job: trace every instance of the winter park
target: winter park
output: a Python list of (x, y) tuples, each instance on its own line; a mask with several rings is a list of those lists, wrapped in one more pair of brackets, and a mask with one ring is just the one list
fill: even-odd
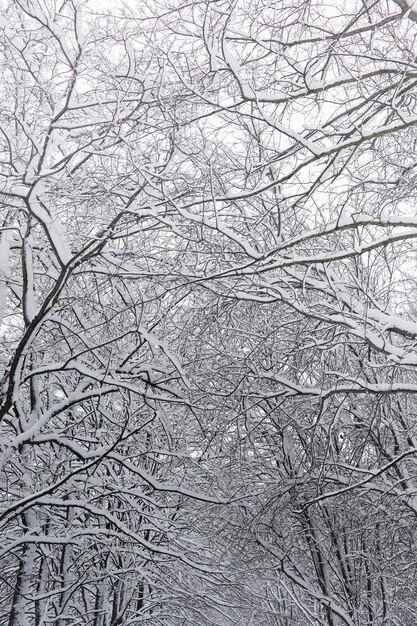
[(0, 626), (417, 626), (417, 0), (0, 0)]

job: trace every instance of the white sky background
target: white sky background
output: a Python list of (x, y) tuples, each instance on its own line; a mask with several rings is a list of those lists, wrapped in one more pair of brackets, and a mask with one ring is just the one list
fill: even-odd
[[(294, 133), (303, 134), (310, 129), (319, 127), (324, 120), (328, 120), (338, 109), (339, 105), (331, 103), (325, 95), (322, 99), (314, 119), (311, 109), (305, 114), (299, 106), (297, 111), (293, 108), (283, 121), (283, 126), (288, 128), (271, 130), (271, 141), (277, 148), (284, 150), (293, 142), (292, 138), (288, 136)], [(125, 6), (130, 9), (136, 6), (139, 11), (144, 5), (140, 1), (118, 0), (89, 0), (78, 3), (87, 10), (115, 14)], [(335, 30), (338, 26), (338, 15), (349, 8), (352, 10), (351, 0), (339, 0), (332, 4), (323, 2), (320, 6), (323, 10), (322, 19), (323, 24), (328, 28), (330, 23)], [(292, 183), (286, 183), (285, 192), (289, 195), (298, 193), (301, 187), (308, 184), (316, 173), (318, 165), (306, 166), (295, 178)], [(234, 128), (229, 137), (223, 134), (222, 141), (235, 145), (240, 142), (239, 134)], [(269, 116), (274, 115), (275, 107), (266, 103), (259, 105), (259, 109), (264, 115), (266, 121)], [(235, 32), (239, 33), (242, 27), (236, 20), (231, 20), (229, 27), (230, 32)], [(340, 174), (337, 185), (342, 188), (349, 183), (349, 179)], [(332, 146), (332, 140), (327, 139), (319, 142), (318, 149)], [(215, 130), (216, 116), (213, 116), (209, 123)], [(299, 58), (297, 63), (305, 63), (306, 59)], [(405, 29), (409, 25), (405, 17), (404, 23)], [(404, 211), (409, 212), (410, 208), (404, 205)], [(116, 55), (116, 47), (110, 53)], [(325, 202), (325, 192), (323, 192), (323, 202)], [(299, 46), (297, 55), (303, 47)], [(178, 6), (182, 6), (183, 2), (178, 2)], [(377, 126), (377, 119), (372, 123)], [(5, 0), (0, 0), (3, 4), (5, 7)], [(88, 82), (84, 85), (88, 88)], [(293, 166), (292, 162), (289, 167)]]

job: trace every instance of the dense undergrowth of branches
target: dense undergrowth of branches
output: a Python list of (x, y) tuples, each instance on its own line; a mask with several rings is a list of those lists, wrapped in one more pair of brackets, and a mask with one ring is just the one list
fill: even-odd
[(404, 626), (417, 622), (417, 284), (417, 156), (417, 5), (411, 0), (135, 0), (100, 3), (92, 0), (0, 0), (0, 547), (0, 623), (9, 626)]

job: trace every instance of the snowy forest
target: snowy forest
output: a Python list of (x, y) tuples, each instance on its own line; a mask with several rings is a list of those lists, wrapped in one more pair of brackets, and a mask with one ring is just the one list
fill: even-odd
[(417, 3), (413, 0), (0, 0), (0, 626), (416, 626), (417, 616)]

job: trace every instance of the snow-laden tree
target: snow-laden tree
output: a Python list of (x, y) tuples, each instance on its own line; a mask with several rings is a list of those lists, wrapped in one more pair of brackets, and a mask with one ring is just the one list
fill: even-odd
[[(249, 508), (242, 528), (251, 527), (254, 539), (270, 564), (264, 571), (280, 572), (274, 584), (285, 591), (286, 606), (298, 606), (299, 617), (285, 615), (277, 598), (275, 606), (277, 618), (330, 624), (407, 623), (415, 622), (415, 565), (412, 558), (416, 509), (415, 452), (416, 333), (414, 295), (416, 219), (414, 208), (415, 129), (415, 9), (411, 3), (338, 3), (331, 7), (322, 2), (212, 3), (170, 25), (175, 40), (185, 37), (177, 52), (170, 41), (168, 57), (186, 89), (211, 110), (210, 143), (201, 142), (207, 160), (204, 179), (210, 182), (209, 194), (200, 191), (192, 202), (177, 201), (178, 213), (202, 228), (197, 248), (205, 250), (204, 266), (194, 264), (187, 278), (210, 294), (195, 326), (196, 339), (205, 327), (209, 340), (203, 344), (196, 380), (203, 393), (218, 399), (205, 411), (220, 440), (216, 448), (221, 471), (239, 472), (242, 490), (253, 495), (265, 491)], [(201, 48), (196, 44), (201, 23)]]
[(7, 626), (164, 624), (276, 626), (314, 624), (354, 626), (415, 623), (416, 473), (416, 243), (415, 185), (417, 10), (411, 1), (227, 0), (96, 3), (92, 1), (4, 0), (1, 4), (0, 220), (1, 527), (0, 615)]
[(134, 624), (157, 620), (163, 598), (169, 597), (174, 617), (178, 593), (170, 589), (170, 563), (178, 561), (184, 568), (182, 591), (187, 596), (187, 570), (191, 567), (210, 581), (213, 571), (182, 512), (184, 498), (217, 503), (227, 495), (215, 490), (192, 457), (197, 430), (201, 430), (187, 395), (187, 377), (174, 349), (178, 309), (188, 298), (187, 286), (158, 271), (163, 263), (177, 263), (178, 251), (170, 248), (169, 197), (186, 184), (175, 138), (177, 124), (171, 112), (183, 94), (174, 75), (165, 76), (152, 25), (140, 27), (114, 15), (91, 14), (89, 4), (66, 2), (3, 2), (1, 44), (1, 201), (2, 387), (1, 490), (1, 622), (13, 626), (36, 624)]

